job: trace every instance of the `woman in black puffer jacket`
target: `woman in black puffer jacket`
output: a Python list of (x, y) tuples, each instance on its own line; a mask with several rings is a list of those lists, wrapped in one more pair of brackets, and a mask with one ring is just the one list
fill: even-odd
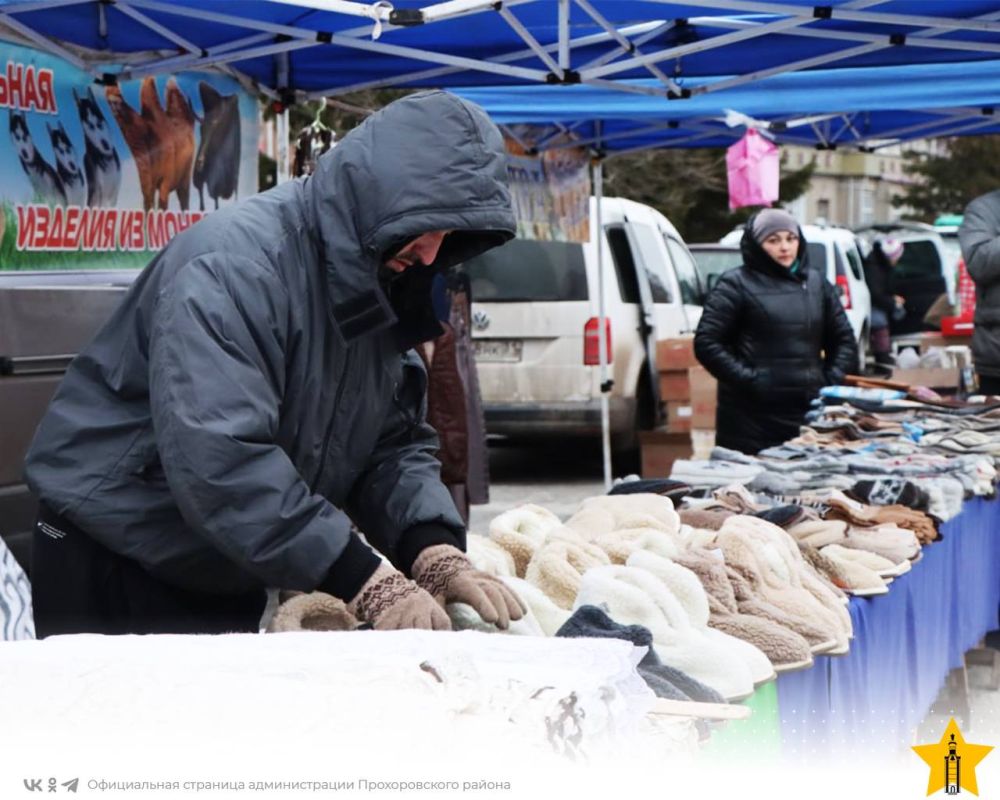
[(806, 244), (794, 218), (783, 210), (765, 209), (749, 219), (741, 243), (743, 265), (724, 274), (710, 295), (695, 336), (695, 356), (719, 381), (716, 444), (752, 454), (796, 436), (814, 397), (822, 386), (839, 383), (859, 363), (854, 335), (836, 292), (819, 269), (809, 269)]

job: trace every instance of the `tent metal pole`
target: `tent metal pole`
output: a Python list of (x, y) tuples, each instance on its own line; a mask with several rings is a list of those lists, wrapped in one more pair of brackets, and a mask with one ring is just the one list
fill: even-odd
[(541, 44), (516, 17), (509, 9), (501, 5), (497, 12), (528, 46), (537, 57), (562, 81), (564, 75), (563, 68), (551, 57)]
[(784, 64), (742, 75), (738, 77), (725, 79), (698, 87), (692, 90), (692, 94), (703, 94), (717, 91), (765, 79), (772, 76), (807, 69), (829, 63), (859, 56), (872, 52), (884, 49), (885, 44), (867, 44)]
[(157, 22), (138, 10), (125, 3), (116, 5), (117, 10), (168, 40), (194, 54), (202, 54), (202, 48), (194, 44), (165, 26)]
[[(741, 76), (725, 79), (700, 88), (696, 93), (707, 93), (733, 87), (779, 74), (795, 71), (887, 49), (893, 46), (882, 36), (868, 36), (869, 44), (847, 49), (814, 58), (802, 60)], [(933, 38), (946, 32), (939, 29), (923, 29), (907, 36), (907, 43), (914, 46), (947, 47), (954, 45), (960, 45), (959, 49), (964, 49), (973, 43), (944, 42)], [(790, 31), (790, 35), (802, 35), (806, 33), (829, 39), (833, 38), (828, 31), (821, 31), (801, 28), (796, 31)], [(884, 0), (856, 0), (841, 7), (845, 9), (858, 9)], [(996, 20), (998, 15), (994, 13), (975, 18), (982, 20)], [(970, 48), (982, 53), (983, 48), (977, 44)]]
[[(997, 52), (1000, 46), (992, 43), (935, 38), (946, 32), (936, 29), (924, 29), (906, 36), (906, 46), (979, 52)], [(850, 31), (823, 29), (812, 29), (807, 26), (787, 30), (787, 35), (798, 37), (823, 39), (830, 41), (844, 41), (878, 43), (882, 44), (884, 50), (892, 46), (883, 35)], [(738, 29), (757, 28), (761, 23), (729, 17), (693, 18), (689, 22)], [(980, 20), (1000, 20), (1000, 14), (990, 13), (972, 18)]]
[[(633, 42), (617, 31), (611, 23), (586, 0), (575, 0), (576, 4), (584, 10), (594, 21), (611, 34), (614, 40), (624, 53), (634, 53), (638, 55), (643, 55), (639, 47), (639, 43)], [(680, 93), (681, 87), (657, 66), (649, 63), (645, 68), (672, 91)]]
[[(451, 18), (456, 16), (493, 10), (496, 4), (496, 0), (447, 0), (421, 8), (425, 22), (431, 22)], [(503, 5), (508, 7), (536, 1), (534, 0), (505, 0)]]
[[(436, 67), (393, 77), (366, 81), (342, 87), (338, 86), (312, 92), (307, 95), (307, 99), (321, 99), (325, 97), (410, 82), (429, 80), (446, 76), (458, 72), (460, 68), (450, 67)], [(606, 32), (570, 39), (570, 47), (583, 47), (608, 41), (610, 37)], [(524, 49), (490, 59), (488, 63), (503, 64), (521, 59), (532, 54), (531, 49)], [(620, 30), (626, 33), (649, 30), (649, 23), (626, 26)], [(545, 52), (552, 52), (558, 49), (558, 43), (544, 45)]]
[(282, 4), (303, 7), (313, 10), (368, 18), (388, 23), (391, 6), (382, 6), (372, 3), (353, 2), (349, 0), (270, 0)]
[(570, 49), (569, 36), (570, 0), (559, 0), (558, 11), (558, 62), (560, 69), (564, 70), (570, 69)]
[(596, 244), (597, 254), (598, 289), (598, 352), (599, 356), (600, 400), (603, 474), (606, 491), (611, 489), (612, 482), (609, 398), (610, 386), (608, 374), (608, 366), (607, 337), (605, 331), (607, 323), (606, 311), (603, 221), (602, 214), (603, 182), (603, 157), (599, 156), (592, 162), (595, 203), (595, 229), (592, 235)]
[(37, 0), (30, 0), (29, 2), (11, 3), (3, 6), (4, 14), (14, 14), (23, 12), (44, 10), (63, 7), (73, 5), (89, 4), (93, 0), (45, 0), (45, 2), (40, 2)]
[[(673, 21), (656, 23), (656, 26), (650, 30), (646, 30), (637, 36), (634, 40), (630, 40), (637, 53), (637, 48), (670, 29), (674, 25)], [(586, 70), (605, 65), (619, 56), (621, 54), (616, 50), (610, 50), (603, 55), (592, 60), (580, 66), (580, 70)], [(632, 35), (623, 28), (620, 32), (627, 36)]]
[(717, 36), (701, 41), (677, 46), (635, 57), (613, 62), (600, 67), (581, 71), (581, 78), (585, 80), (611, 75), (673, 58), (716, 49), (739, 42), (760, 37), (769, 33), (783, 32), (815, 21), (814, 17), (794, 17), (762, 25), (751, 30), (741, 30)]
[(277, 183), (280, 184), (289, 181), (291, 176), (289, 145), (289, 116), (288, 109), (284, 108), (277, 116), (276, 134), (278, 139), (277, 146)]
[[(182, 64), (175, 64), (173, 68), (193, 69), (202, 66), (217, 66), (275, 54), (286, 54), (293, 51), (320, 46), (322, 43), (314, 39), (308, 39), (297, 37), (289, 41), (213, 56), (199, 57)], [(125, 79), (142, 77), (146, 75), (155, 74), (163, 71), (162, 65), (152, 64), (122, 71), (120, 77)]]
[[(985, 31), (1000, 32), (1000, 23), (976, 18), (940, 17), (893, 13), (881, 11), (867, 11), (851, 9), (845, 6), (834, 6), (832, 13), (832, 19), (898, 26), (924, 27), (932, 29)], [(805, 10), (811, 13), (811, 7), (751, 0), (701, 0), (701, 7), (724, 10), (778, 15), (801, 16)], [(649, 0), (654, 3), (671, 3), (675, 0)]]
[[(273, 35), (266, 33), (259, 33), (213, 47), (205, 49), (206, 54), (213, 56), (222, 54), (236, 49), (259, 45), (265, 42), (273, 42)], [(196, 58), (200, 58), (200, 52), (198, 56), (193, 56), (189, 54), (174, 56), (158, 60), (136, 63), (133, 68), (147, 70), (161, 70), (182, 68)]]
[(94, 70), (81, 59), (52, 40), (23, 23), (5, 13), (0, 13), (0, 24), (5, 25), (36, 44), (40, 49), (64, 59), (79, 69), (93, 75), (95, 74)]

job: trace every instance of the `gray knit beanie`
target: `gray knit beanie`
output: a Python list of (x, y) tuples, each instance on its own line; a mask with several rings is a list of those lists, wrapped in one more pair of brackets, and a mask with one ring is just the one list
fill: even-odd
[(755, 216), (752, 225), (752, 234), (755, 241), (761, 244), (769, 236), (779, 231), (785, 231), (798, 232), (799, 227), (794, 217), (786, 211), (779, 209), (764, 209)]

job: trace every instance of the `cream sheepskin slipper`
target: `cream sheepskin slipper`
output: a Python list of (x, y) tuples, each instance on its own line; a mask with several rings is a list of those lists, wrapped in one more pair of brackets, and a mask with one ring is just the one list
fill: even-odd
[(523, 579), (515, 577), (501, 576), (500, 580), (513, 590), (528, 608), (528, 616), (532, 617), (544, 636), (553, 636), (572, 614), (568, 611), (560, 608), (543, 592), (539, 588)]
[[(672, 625), (677, 629), (687, 625), (720, 644), (736, 651), (744, 659), (751, 671), (755, 686), (774, 679), (777, 675), (767, 654), (750, 642), (709, 625), (710, 611), (707, 594), (696, 575), (688, 569), (653, 553), (638, 551), (631, 556), (626, 566), (645, 570), (659, 580), (662, 587), (677, 601), (675, 605), (659, 594), (658, 599)], [(675, 617), (679, 610), (686, 618)]]
[(778, 625), (801, 636), (807, 642), (811, 654), (823, 653), (838, 646), (837, 641), (829, 632), (813, 622), (796, 616), (761, 598), (754, 589), (750, 581), (738, 570), (727, 563), (724, 569), (737, 603), (739, 613), (761, 619)]
[(765, 522), (754, 518), (736, 516), (728, 519), (716, 538), (727, 562), (742, 573), (750, 582), (755, 592), (768, 602), (801, 619), (821, 626), (828, 639), (833, 638), (838, 646), (846, 644), (849, 635), (838, 615), (804, 588), (800, 578), (784, 559), (780, 548), (760, 536), (755, 536), (759, 531), (750, 521)]
[(547, 542), (535, 552), (526, 569), (525, 579), (543, 592), (560, 608), (571, 609), (576, 597), (582, 575), (589, 569), (610, 564), (610, 560), (605, 552), (594, 544), (582, 541), (574, 543), (563, 540)]
[(624, 564), (631, 555), (638, 551), (649, 551), (668, 558), (678, 555), (682, 550), (672, 537), (660, 530), (652, 528), (626, 528), (606, 533), (594, 538), (591, 542), (603, 550), (614, 564)]
[[(657, 652), (664, 663), (681, 670), (713, 688), (730, 700), (749, 696), (754, 690), (753, 676), (745, 660), (735, 651), (705, 637), (688, 625), (675, 629), (667, 619), (664, 608), (672, 602), (676, 608), (674, 617), (685, 618), (675, 598), (665, 592), (657, 579), (643, 570), (620, 566), (607, 566), (590, 570), (584, 575), (575, 606), (592, 605), (606, 608), (610, 617), (621, 624), (639, 624), (649, 629), (653, 636)], [(664, 593), (670, 601), (663, 602)]]
[(489, 533), (491, 539), (510, 553), (514, 561), (516, 575), (522, 578), (533, 554), (545, 541), (550, 532), (560, 527), (562, 523), (557, 516), (543, 507), (532, 504), (525, 504), (500, 514), (490, 522)]
[(841, 646), (846, 645), (846, 639), (853, 638), (853, 628), (849, 612), (842, 601), (842, 596), (837, 589), (828, 583), (804, 558), (795, 540), (779, 526), (762, 519), (752, 517), (746, 519), (746, 526), (755, 540), (770, 547), (784, 562), (791, 585), (803, 588), (817, 600), (830, 613), (839, 624), (844, 639), (837, 639)]
[(830, 545), (822, 550), (824, 555), (850, 561), (861, 565), (877, 574), (882, 578), (891, 578), (896, 577), (910, 570), (910, 562), (905, 560), (897, 564), (886, 558), (870, 551), (836, 545)]
[[(886, 594), (889, 590), (885, 580), (875, 571), (861, 561), (845, 555), (845, 553), (858, 552), (836, 545), (829, 545), (821, 551), (825, 557), (835, 562), (848, 582), (848, 591), (853, 594), (864, 597)], [(865, 556), (873, 556), (881, 561), (885, 560), (866, 552)]]
[(842, 541), (847, 536), (847, 524), (839, 520), (806, 520), (790, 527), (787, 531), (793, 538), (806, 544), (819, 548), (826, 545)]
[[(602, 495), (588, 498), (583, 501), (579, 510), (566, 522), (569, 527), (576, 528), (574, 520), (584, 517), (585, 513), (599, 510), (612, 516), (612, 530), (631, 528), (656, 528), (671, 536), (677, 536), (680, 525), (680, 519), (670, 499), (662, 495), (638, 493), (623, 495)], [(593, 531), (594, 535), (605, 531)]]
[(516, 576), (516, 571), (514, 559), (510, 552), (502, 547), (493, 540), (485, 536), (471, 533), (467, 535), (466, 554), (475, 568), (493, 576)]
[(268, 633), (299, 631), (350, 631), (358, 628), (360, 622), (348, 612), (345, 603), (332, 595), (320, 591), (306, 594), (297, 594), (284, 601), (278, 608), (266, 629)]

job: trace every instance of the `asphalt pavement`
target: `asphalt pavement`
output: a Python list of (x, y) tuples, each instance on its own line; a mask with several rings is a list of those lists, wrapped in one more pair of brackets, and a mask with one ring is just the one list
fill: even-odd
[(603, 470), (599, 437), (591, 441), (557, 441), (515, 446), (497, 442), (490, 445), (490, 504), (472, 506), (470, 514), (470, 531), (487, 534), (490, 520), (504, 511), (525, 503), (532, 503), (545, 507), (564, 520), (573, 513), (584, 498), (604, 493)]

